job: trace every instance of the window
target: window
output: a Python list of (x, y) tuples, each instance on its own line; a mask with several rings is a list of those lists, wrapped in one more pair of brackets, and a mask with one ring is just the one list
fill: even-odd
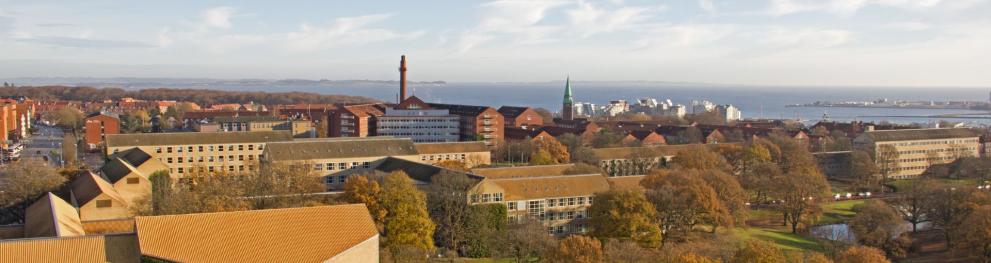
[(576, 201), (574, 197), (570, 197), (569, 199), (568, 197), (568, 205), (570, 206), (574, 206), (576, 203)]
[(370, 167), (370, 162), (363, 162), (363, 168), (365, 169), (369, 169)]
[(229, 145), (228, 147), (228, 151), (234, 151), (234, 145)]
[(167, 159), (167, 163), (171, 163), (169, 164), (173, 163), (173, 159), (172, 157), (168, 157)]
[(179, 167), (178, 169), (177, 167), (177, 173), (181, 174), (184, 173), (184, 169), (183, 167)]
[(189, 163), (193, 163), (194, 162), (194, 158), (192, 157), (188, 157), (188, 161)]
[(162, 153), (162, 147), (156, 147), (156, 153)]
[(213, 166), (209, 166), (208, 169), (210, 173), (211, 171), (211, 173), (215, 171), (214, 167)]
[(585, 197), (578, 197), (577, 199), (578, 205), (584, 205), (585, 203)]
[(472, 194), (471, 197), (471, 203), (478, 203), (479, 201), (479, 195), (477, 194)]
[(97, 200), (96, 203), (96, 207), (99, 208), (104, 208), (111, 207), (112, 205), (112, 201), (110, 200)]
[(548, 207), (554, 207), (556, 203), (555, 199), (548, 199), (546, 200), (547, 206)]
[(494, 194), (493, 195), (493, 201), (498, 202), (504, 201), (503, 200), (503, 193), (496, 193)]
[(347, 169), (347, 164), (342, 162), (338, 164), (339, 170), (343, 170)]
[(249, 144), (248, 146), (248, 150), (254, 150), (254, 146), (253, 144)]
[(166, 150), (167, 153), (172, 153), (173, 151), (173, 147), (167, 147)]
[(138, 184), (139, 182), (139, 178), (127, 178), (126, 183), (129, 184)]
[(178, 158), (177, 159), (178, 163), (182, 163), (184, 162), (184, 158), (180, 157)]
[(517, 209), (517, 202), (508, 202), (507, 205), (507, 210), (512, 211), (518, 210)]
[(332, 171), (336, 169), (335, 168), (334, 163), (327, 163), (326, 166), (328, 171)]
[(214, 147), (215, 146), (212, 145), (208, 146), (208, 151), (212, 152), (213, 150), (214, 152)]
[(225, 150), (224, 149), (223, 145), (218, 145), (217, 147), (219, 152), (220, 150), (221, 152)]
[(202, 162), (200, 163), (204, 162), (204, 158), (205, 157), (201, 156), (198, 158), (198, 162)]
[(239, 151), (243, 151), (244, 149), (244, 145), (242, 144), (243, 145), (238, 145), (238, 149)]
[(490, 202), (491, 200), (491, 194), (487, 193), (483, 193), (485, 194), (482, 194), (482, 202), (485, 203)]
[(176, 151), (179, 153), (183, 152), (183, 147), (179, 146), (180, 147), (176, 147)]
[(324, 178), (325, 185), (326, 184), (334, 184), (335, 182), (335, 176), (328, 176)]
[(244, 155), (239, 155), (238, 158), (239, 161), (243, 161), (244, 159)]
[(342, 183), (346, 182), (346, 175), (341, 175), (339, 177), (338, 175), (338, 180), (341, 184)]
[(231, 165), (227, 168), (230, 168), (228, 169), (230, 172), (234, 172), (235, 170), (235, 166)]
[(204, 147), (202, 146), (198, 146), (198, 152), (202, 152), (204, 151)]
[(314, 166), (314, 170), (318, 171), (322, 171), (323, 169), (323, 164), (315, 164)]

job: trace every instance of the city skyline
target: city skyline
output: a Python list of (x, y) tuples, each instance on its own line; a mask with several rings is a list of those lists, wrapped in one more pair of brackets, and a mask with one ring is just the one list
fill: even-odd
[(248, 79), (395, 79), (395, 56), (406, 53), (411, 61), (410, 76), (411, 81), (442, 80), (456, 82), (544, 81), (562, 79), (567, 73), (581, 80), (612, 81), (657, 81), (759, 85), (949, 86), (986, 88), (991, 78), (979, 71), (991, 62), (991, 21), (984, 16), (991, 8), (987, 0), (949, 1), (928, 0), (734, 1), (703, 0), (697, 1), (453, 1), (421, 5), (417, 3), (268, 3), (260, 2), (154, 3), (41, 1), (28, 3), (7, 2), (0, 10), (0, 49), (0, 77), (140, 77)]

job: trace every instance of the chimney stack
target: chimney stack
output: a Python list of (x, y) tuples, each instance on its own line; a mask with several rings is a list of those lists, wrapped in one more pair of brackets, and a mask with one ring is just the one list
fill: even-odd
[(406, 78), (406, 73), (407, 69), (406, 64), (406, 56), (402, 55), (399, 69), (400, 75), (400, 88), (399, 101), (396, 103), (400, 103), (407, 98), (406, 87), (407, 83)]

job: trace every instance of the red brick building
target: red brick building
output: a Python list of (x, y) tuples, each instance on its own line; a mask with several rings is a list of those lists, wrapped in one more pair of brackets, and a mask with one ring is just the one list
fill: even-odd
[(525, 128), (535, 126), (543, 126), (543, 117), (533, 109), (529, 107), (503, 106), (498, 109), (498, 112), (503, 115), (506, 127), (514, 127)]
[(431, 103), (430, 106), (439, 109), (447, 109), (452, 114), (460, 116), (460, 136), (462, 141), (474, 141), (479, 140), (484, 141), (487, 146), (495, 146), (495, 141), (504, 138), (504, 117), (494, 108), (483, 106), (444, 104)]
[(622, 141), (624, 145), (628, 145), (633, 143), (638, 142), (643, 146), (653, 146), (666, 145), (667, 143), (665, 137), (653, 131), (632, 131), (623, 138)]
[(380, 104), (365, 104), (361, 105), (354, 105), (344, 106), (332, 111), (327, 117), (328, 137), (360, 137), (375, 136), (375, 125), (377, 117), (384, 115), (386, 105)]
[(121, 125), (120, 120), (115, 114), (95, 113), (88, 116), (85, 120), (85, 125), (84, 129), (85, 133), (84, 139), (90, 150), (97, 149), (103, 144), (106, 134), (119, 134)]

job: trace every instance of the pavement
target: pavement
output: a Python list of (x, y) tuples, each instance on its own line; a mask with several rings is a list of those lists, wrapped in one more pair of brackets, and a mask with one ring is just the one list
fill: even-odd
[(53, 150), (61, 155), (61, 145), (64, 139), (64, 133), (60, 128), (40, 125), (37, 124), (38, 132), (30, 137), (23, 141), (24, 149), (21, 153), (20, 159), (37, 158), (35, 159), (44, 160), (43, 156), (48, 156), (50, 163), (56, 167), (61, 166), (61, 160), (60, 156), (49, 156), (52, 150)]

